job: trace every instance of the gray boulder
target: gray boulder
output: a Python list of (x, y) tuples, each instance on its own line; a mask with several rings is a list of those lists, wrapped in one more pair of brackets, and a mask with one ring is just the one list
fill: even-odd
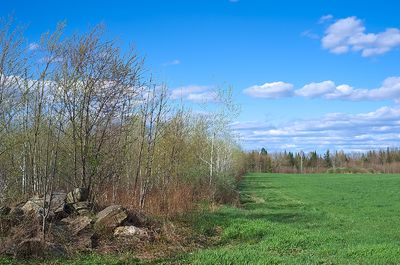
[[(51, 209), (56, 215), (62, 213), (64, 213), (65, 207), (65, 202), (67, 195), (66, 193), (62, 192), (53, 192), (51, 199)], [(46, 199), (48, 203), (50, 201), (50, 197), (48, 195)]]
[(99, 212), (96, 216), (95, 228), (98, 229), (103, 229), (101, 228), (108, 229), (113, 229), (122, 224), (128, 217), (127, 211), (121, 206), (119, 205), (112, 205)]

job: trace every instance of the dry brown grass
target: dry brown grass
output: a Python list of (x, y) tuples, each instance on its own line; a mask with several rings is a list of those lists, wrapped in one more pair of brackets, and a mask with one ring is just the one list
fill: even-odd
[(162, 188), (155, 187), (150, 190), (146, 198), (146, 202), (143, 209), (139, 209), (138, 195), (139, 191), (129, 191), (124, 187), (113, 190), (111, 187), (103, 187), (99, 193), (101, 195), (96, 198), (99, 208), (112, 204), (119, 204), (131, 210), (138, 210), (148, 215), (156, 217), (169, 218), (196, 210), (200, 201), (207, 201), (211, 202), (215, 200), (221, 203), (231, 203), (236, 204), (238, 201), (238, 195), (235, 191), (229, 190), (224, 190), (218, 191), (214, 189), (210, 189), (207, 183), (194, 185), (178, 183), (174, 183)]

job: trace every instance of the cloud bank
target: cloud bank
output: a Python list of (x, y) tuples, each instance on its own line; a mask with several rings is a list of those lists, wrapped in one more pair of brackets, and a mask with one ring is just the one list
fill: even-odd
[(317, 119), (307, 120), (296, 120), (290, 123), (284, 124), (277, 126), (257, 121), (240, 122), (236, 122), (231, 125), (234, 130), (238, 133), (244, 146), (248, 149), (258, 149), (265, 146), (270, 151), (296, 150), (311, 151), (316, 150), (322, 152), (327, 149), (336, 150), (342, 150), (350, 152), (356, 152), (389, 147), (398, 146), (400, 138), (400, 108), (383, 107), (374, 111), (365, 113), (355, 114), (334, 113), (328, 114)]
[(333, 81), (329, 80), (318, 82), (313, 82), (305, 85), (301, 88), (294, 90), (294, 86), (290, 83), (280, 82), (265, 83), (264, 85), (255, 85), (243, 90), (243, 93), (251, 97), (260, 98), (275, 99), (294, 96), (308, 98), (322, 98), (330, 100), (337, 99), (343, 100), (360, 101), (393, 100), (400, 103), (400, 77), (395, 76), (386, 78), (379, 87), (373, 89), (355, 88), (347, 84), (336, 85)]

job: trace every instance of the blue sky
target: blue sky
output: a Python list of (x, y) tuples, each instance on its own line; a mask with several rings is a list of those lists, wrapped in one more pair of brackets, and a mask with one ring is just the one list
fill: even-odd
[(146, 65), (159, 81), (166, 82), (173, 93), (178, 91), (189, 104), (212, 98), (212, 87), (233, 86), (235, 99), (241, 106), (242, 111), (233, 126), (241, 136), (241, 143), (245, 149), (265, 147), (270, 150), (309, 150), (341, 149), (353, 151), (399, 146), (400, 108), (397, 103), (400, 98), (400, 74), (399, 70), (400, 48), (400, 22), (398, 1), (284, 1), (228, 0), (174, 1), (4, 1), (0, 1), (0, 16), (14, 14), (17, 20), (28, 25), (27, 36), (30, 43), (37, 42), (42, 32), (53, 29), (58, 21), (67, 20), (68, 32), (83, 31), (99, 23), (106, 24), (108, 37), (115, 38), (126, 48), (130, 44), (135, 45), (140, 54), (146, 57)]

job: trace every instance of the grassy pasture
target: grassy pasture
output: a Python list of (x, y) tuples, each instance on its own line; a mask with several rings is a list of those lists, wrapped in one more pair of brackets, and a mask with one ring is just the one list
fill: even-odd
[(172, 262), (179, 264), (400, 264), (400, 175), (348, 174), (291, 175), (279, 174), (249, 174), (241, 184), (241, 196), (243, 205), (241, 209), (226, 207), (196, 220), (197, 227), (207, 233), (213, 233), (213, 228), (222, 228), (221, 242), (217, 246), (191, 254), (182, 256), (179, 261)]

